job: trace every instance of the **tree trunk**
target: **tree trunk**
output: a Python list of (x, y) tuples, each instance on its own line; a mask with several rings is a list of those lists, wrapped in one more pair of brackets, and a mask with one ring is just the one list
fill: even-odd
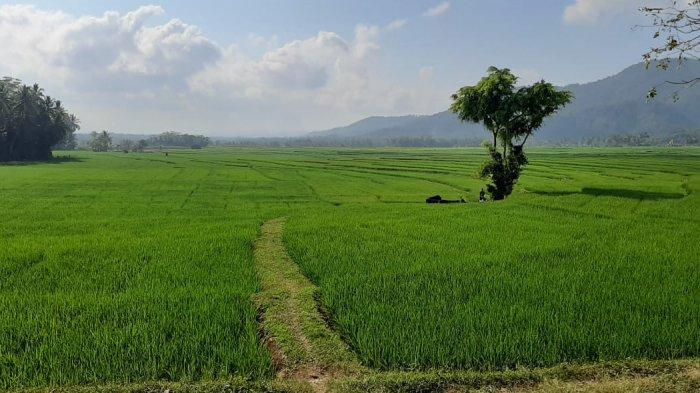
[(520, 145), (521, 149), (523, 147), (527, 140), (530, 135), (531, 134), (526, 134), (526, 136), (522, 143)]

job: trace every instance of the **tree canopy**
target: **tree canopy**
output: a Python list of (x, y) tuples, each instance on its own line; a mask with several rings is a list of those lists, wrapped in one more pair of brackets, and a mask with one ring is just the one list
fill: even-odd
[(106, 152), (112, 149), (112, 140), (111, 136), (107, 131), (97, 132), (93, 131), (90, 135), (90, 140), (88, 143), (89, 148), (93, 151), (98, 152)]
[(193, 135), (184, 133), (172, 132), (165, 132), (158, 135), (150, 137), (148, 141), (149, 145), (154, 146), (188, 147), (195, 149), (206, 147), (210, 144), (210, 140), (208, 137), (201, 135)]
[(482, 166), (481, 176), (492, 181), (487, 188), (493, 199), (503, 199), (510, 194), (519, 177), (522, 167), (527, 164), (527, 159), (523, 152), (523, 148), (528, 138), (541, 126), (546, 118), (570, 102), (573, 97), (570, 91), (560, 91), (550, 83), (540, 81), (530, 86), (516, 87), (517, 77), (507, 68), (499, 69), (491, 66), (487, 71), (487, 75), (474, 86), (465, 86), (452, 96), (453, 102), (450, 108), (460, 120), (481, 123), (492, 133), (493, 141), (488, 147), (491, 159)]
[[(700, 0), (688, 0), (680, 2), (675, 0), (665, 7), (645, 6), (639, 10), (651, 19), (651, 23), (649, 27), (654, 30), (653, 39), (661, 40), (661, 43), (653, 47), (647, 52), (642, 55), (648, 67), (654, 64), (659, 68), (665, 70), (671, 66), (671, 60), (675, 60), (679, 68), (686, 59), (700, 60)], [(666, 83), (675, 85), (692, 86), (700, 82), (700, 75), (686, 80), (667, 81)], [(657, 90), (658, 86), (653, 86), (648, 94), (648, 98), (653, 98), (658, 94)], [(677, 91), (674, 95), (675, 100), (678, 96)]]
[(79, 129), (79, 121), (75, 116), (67, 112), (60, 101), (56, 100), (49, 96), (45, 96), (43, 90), (36, 83), (32, 86), (24, 85), (18, 80), (10, 78), (2, 78), (0, 82), (0, 161), (33, 160), (49, 159), (52, 155), (52, 148), (63, 141), (69, 141), (72, 137), (74, 132)]

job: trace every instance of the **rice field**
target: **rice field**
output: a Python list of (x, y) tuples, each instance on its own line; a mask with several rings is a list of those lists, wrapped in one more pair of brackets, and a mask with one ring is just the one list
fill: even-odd
[(253, 377), (269, 376), (272, 371), (270, 356), (258, 339), (255, 311), (249, 297), (259, 289), (251, 262), (250, 242), (256, 237), (262, 214), (250, 207), (245, 197), (236, 198), (229, 190), (237, 184), (252, 184), (265, 179), (253, 170), (230, 171), (199, 165), (185, 166), (143, 157), (87, 155), (74, 162), (0, 167), (1, 218), (0, 237), (0, 388), (86, 383), (103, 381), (176, 380), (212, 379), (235, 373)]
[[(293, 258), (321, 289), (323, 303), (340, 332), (366, 365), (382, 369), (464, 368), (481, 370), (635, 358), (663, 359), (696, 356), (700, 353), (700, 243), (697, 189), (700, 184), (700, 161), (695, 152), (623, 151), (543, 150), (534, 155), (517, 193), (503, 204), (434, 205), (418, 204), (354, 204), (296, 215), (288, 227), (286, 242)], [(458, 188), (476, 190), (480, 185), (455, 176), (454, 163), (468, 161), (438, 156), (413, 164), (401, 163), (406, 172), (424, 176), (439, 172), (441, 180)], [(324, 199), (341, 201), (343, 195), (324, 194)], [(373, 166), (382, 167), (383, 161), (371, 161)]]
[[(320, 291), (319, 298), (331, 322), (365, 365), (380, 369), (491, 369), (632, 358), (657, 360), (700, 356), (699, 224), (700, 151), (694, 149), (538, 149), (529, 154), (531, 162), (513, 196), (501, 203), (474, 203), (484, 183), (474, 175), (485, 154), (480, 149), (260, 149), (235, 148), (136, 154), (71, 152), (71, 160), (0, 167), (0, 389), (108, 382), (214, 380), (230, 376), (263, 379), (275, 376), (270, 353), (260, 340), (252, 296), (261, 289), (252, 260), (252, 245), (264, 220), (286, 216), (285, 242), (290, 254)], [(423, 199), (436, 193), (452, 200), (464, 196), (472, 202), (465, 205), (426, 205)]]

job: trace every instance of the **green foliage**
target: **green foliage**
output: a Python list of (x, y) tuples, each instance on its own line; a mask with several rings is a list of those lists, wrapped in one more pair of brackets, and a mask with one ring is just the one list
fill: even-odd
[(73, 150), (77, 149), (78, 145), (78, 142), (75, 133), (69, 133), (57, 144), (53, 147), (56, 150)]
[(186, 147), (195, 149), (199, 149), (207, 146), (211, 143), (208, 137), (201, 135), (192, 135), (183, 133), (171, 132), (167, 132), (151, 137), (147, 142), (152, 146), (181, 147)]
[(452, 96), (453, 101), (450, 110), (458, 115), (459, 120), (483, 124), (493, 135), (493, 147), (497, 146), (497, 138), (504, 130), (505, 125), (509, 122), (511, 117), (509, 100), (511, 99), (517, 78), (507, 68), (501, 69), (490, 67), (487, 76), (481, 79), (477, 86), (465, 86)]
[(112, 149), (112, 139), (110, 135), (107, 131), (103, 131), (99, 133), (93, 131), (90, 135), (90, 141), (88, 142), (88, 146), (92, 151), (97, 152), (106, 152)]
[[(680, 67), (686, 61), (697, 60), (700, 53), (700, 6), (700, 0), (674, 1), (666, 7), (658, 7), (646, 6), (639, 10), (651, 19), (651, 26), (646, 26), (654, 29), (653, 39), (662, 39), (662, 44), (653, 47), (642, 55), (648, 69), (653, 64), (658, 68), (665, 71), (675, 63)], [(664, 82), (665, 84), (678, 85), (690, 88), (700, 82), (700, 76), (696, 75), (688, 79)], [(657, 98), (659, 85), (651, 87), (647, 95), (648, 99)], [(674, 101), (680, 98), (677, 90), (673, 94)]]
[(507, 151), (507, 156), (505, 157), (492, 146), (488, 146), (489, 154), (491, 159), (483, 163), (480, 172), (481, 178), (486, 178), (491, 179), (492, 183), (487, 185), (487, 190), (494, 200), (501, 200), (511, 194), (515, 184), (519, 178), (522, 169), (528, 162), (526, 157), (522, 152), (522, 146), (515, 146)]
[[(518, 179), (523, 166), (528, 163), (523, 151), (524, 144), (531, 135), (542, 126), (544, 119), (571, 101), (573, 95), (567, 91), (559, 91), (551, 84), (541, 81), (526, 87), (516, 88), (517, 77), (506, 68), (489, 67), (487, 76), (481, 79), (477, 85), (464, 87), (452, 96), (453, 100), (450, 110), (458, 115), (459, 120), (483, 124), (493, 134), (493, 143), (488, 147), (490, 159), (482, 168), (481, 174), (483, 178), (490, 179), (488, 190), (494, 200), (500, 200), (511, 194), (514, 186)], [(498, 140), (502, 146), (502, 153), (498, 152)]]
[(43, 160), (50, 158), (52, 147), (63, 141), (70, 140), (74, 133), (79, 127), (77, 118), (66, 111), (60, 102), (44, 95), (43, 90), (36, 84), (30, 87), (15, 79), (3, 78), (0, 82), (0, 161)]

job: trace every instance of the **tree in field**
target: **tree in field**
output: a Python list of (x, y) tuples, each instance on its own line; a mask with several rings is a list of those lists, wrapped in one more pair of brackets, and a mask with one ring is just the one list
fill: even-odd
[(545, 118), (549, 116), (570, 102), (572, 95), (569, 91), (558, 91), (552, 84), (541, 81), (529, 86), (516, 88), (517, 77), (506, 68), (489, 67), (487, 76), (483, 78), (474, 86), (465, 86), (452, 96), (453, 102), (450, 108), (463, 121), (482, 123), (492, 135), (492, 142), (487, 144), (490, 159), (482, 165), (480, 173), (482, 178), (490, 180), (487, 189), (493, 200), (501, 200), (511, 194), (523, 168), (528, 162), (523, 150), (524, 146), (528, 139), (542, 124)]
[(91, 138), (88, 145), (92, 151), (99, 152), (105, 152), (111, 150), (112, 146), (112, 140), (110, 135), (107, 131), (103, 131), (99, 133), (93, 131), (91, 134)]
[(73, 150), (77, 149), (78, 145), (78, 142), (76, 138), (74, 133), (69, 133), (71, 134), (66, 135), (63, 140), (59, 141), (59, 143), (54, 146), (53, 149), (58, 150)]
[[(639, 10), (651, 19), (651, 26), (646, 26), (654, 29), (653, 39), (661, 39), (661, 44), (653, 47), (642, 56), (648, 68), (654, 62), (659, 69), (667, 70), (670, 66), (673, 59), (679, 67), (685, 60), (700, 60), (700, 0), (673, 1), (668, 7), (643, 7)], [(698, 76), (687, 80), (671, 81), (665, 82), (670, 84), (689, 87), (700, 82), (700, 74)], [(648, 93), (648, 98), (655, 98), (658, 86), (654, 86)], [(674, 99), (678, 98), (677, 90), (674, 94)]]
[(74, 132), (79, 129), (79, 123), (76, 117), (68, 113), (60, 102), (44, 95), (43, 91), (38, 85), (28, 86), (15, 79), (3, 77), (0, 81), (0, 161), (25, 160), (41, 160), (50, 158), (52, 154), (52, 148), (64, 140), (71, 137)]

